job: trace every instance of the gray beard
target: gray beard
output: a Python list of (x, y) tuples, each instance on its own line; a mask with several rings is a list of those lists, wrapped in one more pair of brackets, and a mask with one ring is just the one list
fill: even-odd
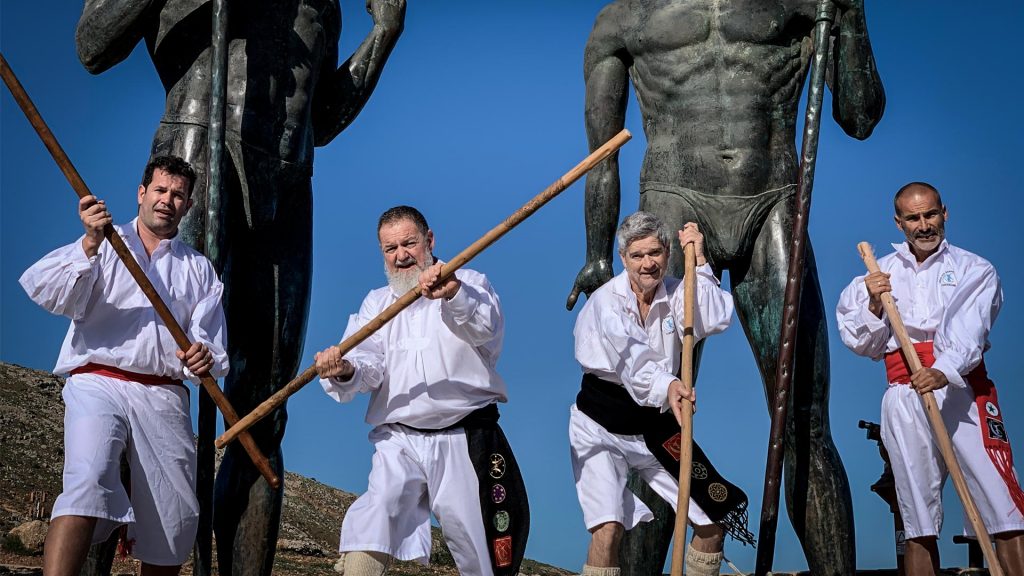
[[(392, 272), (385, 264), (385, 272), (388, 283), (390, 287), (395, 294), (400, 296), (419, 286), (419, 277), (422, 271), (426, 270), (432, 264), (422, 264), (418, 263), (408, 268)], [(430, 255), (429, 259), (432, 263), (434, 258)]]

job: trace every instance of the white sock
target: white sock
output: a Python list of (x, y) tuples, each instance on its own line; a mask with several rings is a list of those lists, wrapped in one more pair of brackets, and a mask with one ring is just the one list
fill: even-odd
[(618, 567), (597, 567), (584, 564), (583, 569), (582, 576), (620, 576), (621, 569)]
[(387, 568), (391, 561), (391, 557), (385, 554), (377, 552), (364, 552), (359, 551), (343, 553), (334, 566), (334, 571), (347, 576), (383, 576)]
[(711, 553), (701, 552), (694, 549), (691, 545), (687, 545), (685, 564), (685, 572), (687, 576), (719, 576), (721, 564), (723, 557), (723, 552)]

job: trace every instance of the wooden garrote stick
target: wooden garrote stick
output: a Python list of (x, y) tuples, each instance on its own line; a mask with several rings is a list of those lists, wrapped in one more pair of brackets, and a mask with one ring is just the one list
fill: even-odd
[[(596, 165), (622, 147), (631, 137), (630, 131), (623, 129), (572, 169), (475, 242), (465, 249), (442, 267), (439, 282), (443, 281), (493, 243), (571, 185)], [(223, 447), (235, 439), (237, 435), (270, 413), (318, 375), (314, 364), (308, 368), (227, 430), (215, 441), (218, 448)], [(343, 356), (379, 329), (420, 297), (419, 288), (413, 288), (389, 306), (362, 328), (339, 344), (338, 348)]]
[[(18, 104), (74, 190), (80, 198), (91, 196), (91, 192), (50, 130), (8, 64), (2, 53), (0, 53), (0, 74)], [(104, 230), (104, 235), (139, 287), (149, 300), (181, 350), (186, 351), (192, 346), (191, 342), (155, 289), (124, 242), (109, 223)], [(266, 457), (262, 454), (250, 435), (246, 434), (241, 440), (243, 446), (258, 469), (270, 485), (276, 488), (280, 486), (280, 480), (272, 470)], [(202, 387), (209, 393), (229, 424), (238, 421), (238, 416), (214, 379), (208, 375), (201, 378)]]
[[(684, 564), (686, 543), (685, 544), (692, 473), (693, 417), (693, 406), (689, 400), (683, 399), (681, 414), (682, 420), (681, 429), (677, 509), (675, 522), (671, 576), (682, 576)], [(696, 260), (694, 244), (690, 243), (684, 246), (684, 316), (681, 369), (681, 380), (684, 386), (691, 389), (695, 386), (694, 377), (694, 319), (696, 312)]]
[[(622, 147), (631, 137), (630, 131), (624, 129), (543, 191), (443, 266), (440, 275), (440, 282), (449, 277), (457, 270), (572, 184), (592, 168)], [(317, 374), (315, 365), (306, 369), (294, 379), (227, 430), (216, 441), (217, 448), (223, 447), (235, 439), (242, 432), (281, 405), (292, 395), (315, 378)], [(354, 334), (339, 344), (339, 351), (344, 355), (382, 327), (420, 297), (419, 288), (410, 290)]]
[[(955, 456), (948, 431), (945, 425), (933, 394), (930, 390), (920, 395), (928, 418), (945, 464), (950, 473), (957, 493), (963, 505), (965, 513), (977, 537), (988, 565), (991, 576), (1003, 576), (1004, 572), (994, 551), (990, 537), (981, 519), (980, 514), (969, 491), (961, 468)], [(890, 292), (881, 294), (882, 304), (896, 338), (913, 374), (923, 369), (922, 365)], [(858, 246), (858, 250), (869, 272), (880, 272), (871, 247), (867, 242), (860, 242)]]

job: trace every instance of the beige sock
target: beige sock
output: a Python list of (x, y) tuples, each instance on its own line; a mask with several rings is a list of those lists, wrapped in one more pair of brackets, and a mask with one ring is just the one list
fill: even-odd
[(584, 564), (583, 569), (582, 576), (620, 576), (621, 569), (618, 567), (597, 567)]
[(694, 549), (691, 545), (687, 545), (687, 550), (685, 562), (685, 572), (687, 576), (719, 576), (721, 564), (723, 557), (723, 552), (711, 553), (701, 552)]
[(342, 554), (334, 566), (334, 571), (347, 576), (383, 576), (391, 561), (391, 556), (377, 552), (348, 552)]

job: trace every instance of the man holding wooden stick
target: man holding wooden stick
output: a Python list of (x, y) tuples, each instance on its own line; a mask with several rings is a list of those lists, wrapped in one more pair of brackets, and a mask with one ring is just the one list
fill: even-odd
[(339, 402), (346, 402), (362, 391), (371, 394), (366, 420), (374, 427), (369, 436), (376, 449), (367, 491), (349, 509), (342, 524), (339, 569), (347, 576), (381, 576), (393, 558), (427, 562), (431, 549), (430, 514), (437, 516), (458, 569), (463, 576), (516, 576), (524, 553), (529, 524), (528, 502), (518, 466), (499, 425), (497, 403), (507, 401), (507, 387), (495, 369), (503, 344), (504, 322), (499, 299), (484, 274), (463, 267), (447, 278), (439, 278), (442, 265), (433, 255), (435, 239), (423, 215), (413, 207), (399, 206), (384, 212), (377, 225), (389, 285), (372, 291), (350, 319), (344, 338), (359, 330), (400, 297), (418, 287), (423, 296), (343, 357), (336, 346), (316, 354), (316, 366), (325, 392)]
[[(950, 436), (954, 452), (987, 531), (994, 537), (999, 560), (1007, 574), (1024, 574), (1024, 495), (1013, 466), (1012, 454), (993, 383), (987, 375), (982, 354), (989, 348), (988, 335), (1004, 300), (999, 278), (989, 261), (945, 241), (946, 209), (936, 188), (923, 182), (913, 182), (899, 189), (894, 199), (895, 219), (907, 242), (893, 245), (896, 251), (878, 261), (880, 270), (857, 278), (843, 291), (837, 310), (840, 334), (845, 344), (857, 354), (885, 361), (889, 387), (882, 400), (882, 438), (891, 460), (900, 508), (906, 531), (905, 565), (909, 576), (938, 574), (939, 566), (937, 538), (942, 526), (941, 492), (947, 472), (919, 395), (932, 391)], [(892, 293), (923, 368), (913, 373), (903, 355), (881, 301), (884, 293)], [(965, 522), (969, 534), (974, 530)]]
[[(695, 402), (695, 393), (678, 379), (684, 320), (683, 284), (678, 279), (666, 277), (671, 240), (667, 229), (654, 214), (638, 212), (624, 219), (617, 232), (618, 252), (626, 270), (594, 292), (578, 316), (574, 332), (576, 357), (584, 372), (582, 388), (570, 413), (571, 457), (578, 495), (587, 528), (593, 534), (583, 576), (616, 576), (620, 573), (618, 551), (623, 532), (653, 518), (652, 512), (625, 487), (631, 468), (659, 495), (675, 508), (677, 499), (680, 444), (680, 414), (683, 398)], [(693, 576), (718, 575), (725, 532), (752, 544), (752, 536), (746, 529), (746, 497), (741, 490), (721, 478), (695, 443), (689, 522), (694, 525), (694, 538), (686, 553), (686, 573)], [(732, 297), (720, 287), (703, 253), (703, 236), (692, 221), (677, 233), (681, 247), (693, 242), (697, 260), (697, 314), (692, 323), (696, 340), (722, 331), (729, 327), (733, 310)]]
[[(218, 378), (228, 373), (224, 314), (221, 302), (223, 288), (209, 260), (178, 239), (178, 225), (192, 203), (191, 195), (196, 176), (190, 165), (179, 157), (161, 156), (147, 163), (138, 193), (138, 218), (128, 225), (115, 227), (194, 344), (188, 351), (180, 351), (171, 334), (104, 238), (103, 229), (113, 221), (103, 201), (89, 195), (81, 199), (78, 210), (86, 232), (81, 240), (53, 251), (26, 271), (19, 281), (33, 300), (48, 311), (73, 319), (53, 372), (70, 375), (62, 393), (66, 408), (64, 490), (55, 502), (45, 548), (44, 569), (49, 576), (78, 575), (91, 543), (105, 541), (117, 526), (128, 525), (122, 541), (134, 557), (142, 561), (143, 575), (177, 574), (195, 539), (199, 510), (195, 494), (195, 449), (189, 409), (189, 393), (181, 381), (208, 375)], [(128, 491), (122, 484), (119, 470), (123, 454), (132, 473)]]

